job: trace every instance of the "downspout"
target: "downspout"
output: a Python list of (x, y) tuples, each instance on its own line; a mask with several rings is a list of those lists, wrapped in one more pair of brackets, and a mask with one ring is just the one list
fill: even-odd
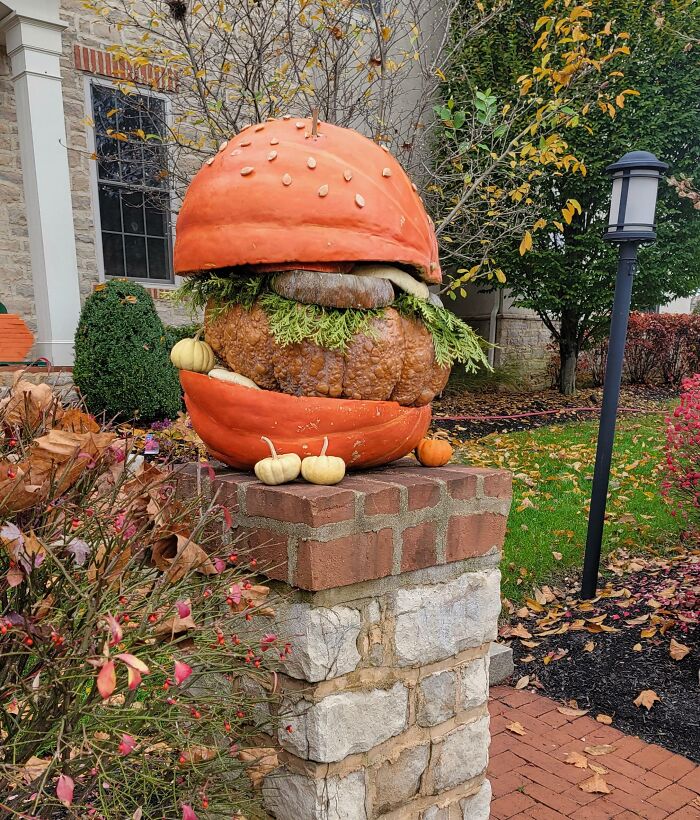
[(494, 291), (494, 297), (493, 306), (490, 313), (489, 324), (489, 332), (488, 336), (489, 348), (487, 354), (488, 362), (491, 367), (494, 367), (496, 349), (495, 348), (497, 333), (498, 314), (502, 306), (502, 288)]

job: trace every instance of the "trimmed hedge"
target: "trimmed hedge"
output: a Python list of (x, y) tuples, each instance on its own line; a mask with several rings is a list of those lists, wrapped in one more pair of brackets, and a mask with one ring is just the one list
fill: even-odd
[(124, 420), (137, 418), (143, 422), (175, 417), (182, 405), (178, 373), (169, 360), (170, 340), (148, 292), (139, 284), (114, 278), (90, 295), (83, 306), (75, 340), (74, 380), (81, 393), (90, 412)]

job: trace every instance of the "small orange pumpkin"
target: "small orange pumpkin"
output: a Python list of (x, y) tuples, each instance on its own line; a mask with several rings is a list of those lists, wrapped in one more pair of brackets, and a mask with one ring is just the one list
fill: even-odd
[(453, 448), (447, 441), (436, 439), (430, 439), (424, 438), (419, 443), (415, 450), (415, 454), (420, 463), (424, 466), (429, 467), (439, 467), (449, 463), (453, 453)]

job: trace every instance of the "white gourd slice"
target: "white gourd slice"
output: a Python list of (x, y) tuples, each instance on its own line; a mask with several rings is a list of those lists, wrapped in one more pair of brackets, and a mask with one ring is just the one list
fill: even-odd
[(221, 368), (214, 368), (208, 372), (209, 377), (225, 382), (236, 384), (245, 387), (258, 390), (261, 389), (254, 381), (238, 373)]
[(410, 274), (405, 271), (395, 267), (386, 265), (377, 265), (368, 264), (354, 266), (351, 273), (358, 276), (370, 276), (391, 281), (399, 289), (418, 298), (426, 300), (429, 298), (429, 290), (427, 285), (423, 282), (417, 280)]

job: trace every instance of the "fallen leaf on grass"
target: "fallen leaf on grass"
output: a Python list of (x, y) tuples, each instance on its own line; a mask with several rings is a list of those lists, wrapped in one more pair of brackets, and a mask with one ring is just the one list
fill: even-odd
[(530, 679), (528, 675), (527, 675), (520, 678), (515, 685), (515, 689), (518, 690), (523, 689), (529, 685)]
[(615, 749), (615, 747), (611, 745), (608, 744), (604, 745), (594, 745), (585, 747), (584, 750), (586, 753), (592, 756), (600, 756), (612, 753)]
[(579, 788), (586, 793), (597, 794), (610, 794), (612, 791), (602, 776), (596, 772), (591, 778), (579, 784)]
[(518, 735), (523, 736), (527, 733), (524, 727), (518, 722), (513, 722), (506, 726), (506, 729)]
[(554, 551), (553, 550), (552, 555), (556, 561), (561, 561), (563, 557), (562, 553)]
[(588, 760), (585, 755), (575, 751), (571, 751), (566, 754), (565, 761), (568, 764), (574, 765), (575, 767), (585, 769), (588, 767)]
[(669, 652), (672, 659), (679, 661), (681, 660), (691, 651), (689, 647), (679, 642), (672, 638), (670, 642)]
[(589, 709), (581, 709), (564, 706), (559, 706), (556, 710), (565, 715), (575, 717), (579, 717), (584, 715), (588, 713)]
[(653, 707), (654, 703), (661, 700), (661, 699), (654, 690), (643, 690), (633, 702), (635, 706), (639, 707), (644, 706), (648, 711)]
[(601, 713), (596, 716), (596, 721), (603, 724), (608, 725), (612, 724), (613, 720), (611, 716)]

